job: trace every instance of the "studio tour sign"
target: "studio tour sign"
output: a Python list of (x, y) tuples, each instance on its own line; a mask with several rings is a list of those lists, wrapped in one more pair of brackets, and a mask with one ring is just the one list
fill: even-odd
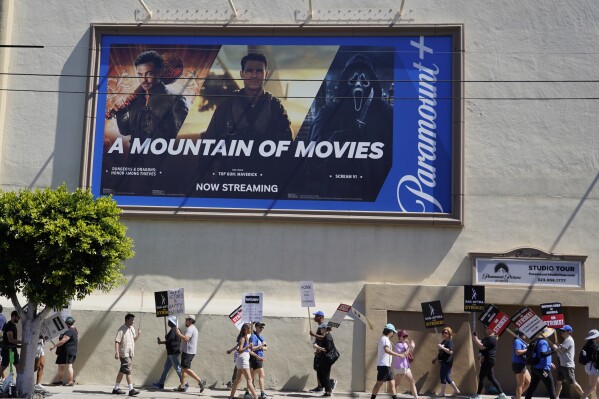
[(576, 288), (583, 288), (583, 267), (586, 256), (571, 256), (550, 254), (533, 248), (521, 248), (502, 254), (469, 253), (469, 255), (473, 262), (473, 284), (482, 285), (536, 286), (545, 287)]

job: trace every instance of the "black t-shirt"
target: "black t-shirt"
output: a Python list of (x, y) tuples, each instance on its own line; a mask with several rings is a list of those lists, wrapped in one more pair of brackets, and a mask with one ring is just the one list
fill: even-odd
[(485, 348), (480, 351), (480, 354), (484, 357), (484, 361), (490, 363), (495, 364), (496, 358), (497, 335), (490, 335), (492, 336), (487, 336), (481, 340), (482, 343)]
[(13, 339), (17, 339), (17, 328), (16, 324), (11, 321), (13, 320), (9, 320), (3, 327), (2, 329), (3, 335), (2, 348), (14, 347), (14, 345), (10, 344), (9, 340), (8, 339), (8, 332), (12, 332), (12, 335)]
[[(452, 364), (453, 360), (453, 353), (450, 354), (441, 349), (439, 349), (439, 353), (438, 354), (437, 359), (441, 362), (449, 364)], [(441, 342), (441, 343), (445, 348), (453, 352), (453, 341), (450, 339), (446, 339)]]
[(57, 348), (57, 354), (66, 354), (72, 356), (77, 356), (78, 336), (78, 331), (74, 327), (70, 327), (64, 334), (60, 335), (59, 339), (62, 340), (64, 336), (68, 336), (69, 340), (64, 344)]

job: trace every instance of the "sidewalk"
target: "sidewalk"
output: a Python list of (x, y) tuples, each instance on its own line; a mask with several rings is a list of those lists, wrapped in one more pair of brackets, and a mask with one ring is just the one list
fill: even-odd
[[(119, 398), (128, 398), (128, 394), (122, 395), (112, 395), (113, 386), (103, 385), (77, 385), (73, 387), (53, 386), (46, 386), (46, 397), (50, 397), (58, 399), (69, 399), (78, 398), (101, 397), (106, 399)], [(172, 390), (160, 390), (148, 387), (135, 387), (142, 392), (135, 397), (140, 398), (145, 398), (158, 399), (173, 398), (183, 399), (187, 398), (222, 399), (228, 399), (230, 390), (221, 389), (214, 389), (206, 388), (201, 395), (198, 387), (193, 386), (186, 392), (176, 392)], [(298, 398), (313, 399), (320, 398), (323, 394), (298, 391), (272, 391), (268, 390), (269, 399), (293, 399)], [(333, 393), (332, 398), (343, 399), (370, 398), (370, 392), (336, 392)], [(390, 399), (389, 395), (385, 393), (379, 393), (376, 399)], [(408, 394), (397, 394), (398, 398), (412, 399), (412, 395)], [(494, 399), (497, 395), (481, 395), (481, 399)], [(244, 389), (237, 391), (236, 398), (243, 398)], [(457, 399), (468, 399), (470, 395), (460, 395)], [(427, 399), (436, 397), (420, 395), (420, 399)]]
[[(128, 398), (128, 394), (122, 395), (112, 395), (113, 386), (103, 385), (76, 385), (72, 387), (56, 386), (46, 386), (46, 397), (50, 397), (58, 399), (66, 399), (94, 397), (111, 398)], [(191, 386), (187, 392), (177, 392), (170, 389), (161, 390), (146, 386), (142, 387), (135, 387), (142, 392), (136, 398), (144, 398), (161, 399), (170, 398), (175, 399), (196, 398), (200, 397), (204, 399), (228, 399), (230, 390), (226, 389), (211, 389), (207, 387), (202, 394), (197, 386)], [(275, 391), (267, 390), (268, 399), (293, 399), (297, 398), (314, 399), (321, 398), (322, 393), (316, 393), (297, 391)], [(370, 393), (360, 392), (334, 392), (332, 397), (340, 399), (370, 398)], [(389, 394), (384, 393), (377, 395), (377, 399), (390, 399)], [(244, 389), (236, 391), (236, 398), (243, 398)], [(412, 398), (412, 396), (407, 394), (397, 394), (398, 398)], [(489, 396), (483, 399), (494, 399), (495, 396)], [(427, 396), (420, 396), (421, 399), (427, 399)], [(469, 398), (466, 394), (463, 399)]]

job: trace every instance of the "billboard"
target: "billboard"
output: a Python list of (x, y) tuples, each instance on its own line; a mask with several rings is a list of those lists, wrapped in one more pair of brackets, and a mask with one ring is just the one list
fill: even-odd
[(234, 211), (264, 215), (375, 217), (427, 217), (454, 222), (461, 217), (461, 183), (460, 78), (461, 74), (459, 29), (387, 29), (319, 30), (247, 31), (217, 29), (191, 35), (172, 31), (166, 36), (144, 28), (118, 29), (96, 29), (97, 50), (91, 62), (95, 82), (90, 86), (93, 99), (89, 111), (96, 116), (89, 124), (88, 157), (83, 183), (97, 196), (111, 195), (126, 210), (203, 212)]

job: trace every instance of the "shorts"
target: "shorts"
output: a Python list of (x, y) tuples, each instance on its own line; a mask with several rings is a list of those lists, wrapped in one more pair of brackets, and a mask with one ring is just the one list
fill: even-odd
[(390, 366), (377, 366), (377, 381), (389, 381), (393, 380), (393, 374)]
[(119, 358), (121, 363), (119, 371), (119, 373), (126, 375), (131, 375), (132, 359), (131, 357), (121, 357)]
[(559, 366), (559, 367), (557, 371), (557, 379), (558, 381), (562, 381), (569, 384), (573, 384), (576, 382), (575, 377), (575, 369), (573, 368), (563, 366)]
[(191, 365), (192, 361), (195, 356), (195, 354), (190, 354), (182, 352), (181, 355), (181, 368), (186, 369), (191, 369)]
[(236, 368), (241, 369), (249, 369), (250, 367), (249, 352), (245, 352), (240, 354), (236, 361)]
[(410, 370), (410, 368), (399, 368), (394, 370), (394, 376), (403, 375), (407, 374)]
[(12, 350), (14, 354), (14, 365), (18, 365), (20, 360), (18, 351), (16, 349), (12, 348), (4, 348), (0, 351), (0, 355), (2, 358), (1, 365), (4, 367), (8, 367), (10, 358), (9, 357), (9, 350)]
[(585, 366), (584, 368), (586, 373), (590, 376), (599, 376), (599, 369), (598, 369), (594, 366), (592, 362), (588, 362)]
[(68, 364), (73, 364), (76, 358), (76, 355), (71, 355), (64, 353), (59, 353), (57, 357), (55, 364), (61, 365)]
[(263, 368), (263, 361), (259, 360), (252, 356), (250, 356), (249, 363), (250, 368), (253, 369), (258, 369)]
[(523, 373), (527, 370), (526, 365), (527, 364), (519, 363), (512, 363), (512, 370), (514, 373), (515, 374), (519, 374)]

